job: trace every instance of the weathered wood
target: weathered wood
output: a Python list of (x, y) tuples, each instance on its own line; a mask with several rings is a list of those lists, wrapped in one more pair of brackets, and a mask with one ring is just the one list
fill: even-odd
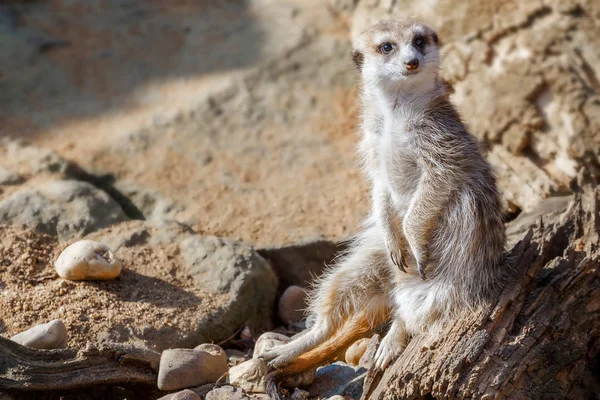
[(70, 349), (60, 350), (37, 350), (22, 346), (5, 338), (0, 337), (0, 390), (42, 390), (73, 389), (96, 385), (121, 384), (141, 384), (156, 385), (158, 363), (160, 358), (159, 354), (149, 350), (139, 349), (129, 345), (119, 344), (103, 345), (96, 348), (89, 348), (78, 351)]
[(471, 312), (466, 312), (446, 328), (435, 342), (427, 345), (427, 337), (415, 337), (400, 358), (378, 379), (372, 377), (366, 381), (363, 399), (462, 399), (466, 398), (501, 399), (578, 399), (591, 398), (600, 391), (598, 370), (600, 366), (600, 193), (595, 180), (582, 174), (574, 198), (562, 216), (553, 224), (544, 223), (528, 233), (509, 253), (514, 266), (512, 277), (495, 303)]

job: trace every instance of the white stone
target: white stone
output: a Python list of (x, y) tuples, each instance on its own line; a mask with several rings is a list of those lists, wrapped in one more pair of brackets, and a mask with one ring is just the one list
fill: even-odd
[(230, 384), (241, 388), (247, 392), (258, 393), (265, 393), (266, 377), (268, 371), (268, 367), (266, 363), (263, 359), (251, 359), (229, 369), (229, 375), (228, 379)]
[(65, 348), (67, 343), (67, 330), (64, 324), (61, 320), (57, 319), (44, 324), (38, 325), (26, 331), (20, 333), (12, 337), (11, 340), (24, 346), (39, 349), (54, 349)]
[(64, 279), (73, 280), (107, 280), (116, 278), (120, 274), (122, 267), (120, 260), (117, 259), (112, 251), (104, 244), (89, 240), (80, 240), (70, 245), (62, 251), (55, 263), (55, 268), (59, 276)]

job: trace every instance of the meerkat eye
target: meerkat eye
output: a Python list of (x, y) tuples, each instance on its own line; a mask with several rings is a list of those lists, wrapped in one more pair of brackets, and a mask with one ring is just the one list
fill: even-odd
[(383, 42), (378, 48), (379, 52), (383, 54), (388, 54), (392, 52), (394, 48), (394, 46), (392, 43), (388, 42)]
[(420, 47), (424, 45), (425, 41), (423, 37), (421, 36), (417, 36), (414, 40), (414, 44), (418, 47)]

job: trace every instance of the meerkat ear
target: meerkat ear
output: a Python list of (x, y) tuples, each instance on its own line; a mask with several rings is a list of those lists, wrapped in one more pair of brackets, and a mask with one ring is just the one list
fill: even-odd
[(357, 50), (354, 50), (352, 54), (352, 58), (354, 63), (355, 63), (356, 68), (360, 71), (362, 70), (363, 60), (364, 62), (364, 57), (363, 53)]
[(436, 46), (439, 46), (439, 42), (438, 35), (434, 32), (433, 31), (432, 36), (433, 40)]

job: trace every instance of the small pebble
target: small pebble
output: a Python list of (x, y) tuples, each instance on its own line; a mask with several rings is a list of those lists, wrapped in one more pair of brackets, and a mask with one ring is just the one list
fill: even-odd
[(64, 279), (73, 280), (107, 280), (116, 278), (121, 272), (121, 263), (109, 248), (103, 244), (89, 240), (80, 240), (66, 247), (55, 262), (55, 268), (59, 276)]
[(44, 324), (38, 325), (30, 329), (20, 333), (12, 337), (11, 340), (24, 346), (37, 349), (56, 349), (65, 348), (67, 343), (67, 330), (64, 324), (61, 320), (57, 319)]
[(169, 394), (165, 396), (159, 398), (158, 400), (201, 400), (200, 396), (194, 392), (188, 389), (185, 389), (185, 390), (174, 393)]
[(298, 286), (292, 285), (285, 290), (281, 296), (278, 306), (278, 315), (283, 322), (287, 324), (292, 324), (300, 322), (304, 317), (304, 311), (306, 307), (306, 299), (307, 295), (306, 290)]
[(240, 387), (247, 392), (258, 393), (264, 393), (265, 391), (266, 376), (268, 372), (268, 368), (266, 362), (262, 359), (251, 359), (229, 369), (228, 382), (232, 385)]
[(370, 338), (362, 338), (353, 343), (346, 351), (345, 356), (345, 361), (349, 364), (355, 366), (359, 365), (359, 361), (365, 352), (370, 341)]
[(176, 390), (215, 382), (227, 371), (226, 356), (222, 349), (216, 355), (211, 351), (198, 350), (194, 349), (170, 349), (164, 351), (161, 356), (157, 383), (159, 390)]

